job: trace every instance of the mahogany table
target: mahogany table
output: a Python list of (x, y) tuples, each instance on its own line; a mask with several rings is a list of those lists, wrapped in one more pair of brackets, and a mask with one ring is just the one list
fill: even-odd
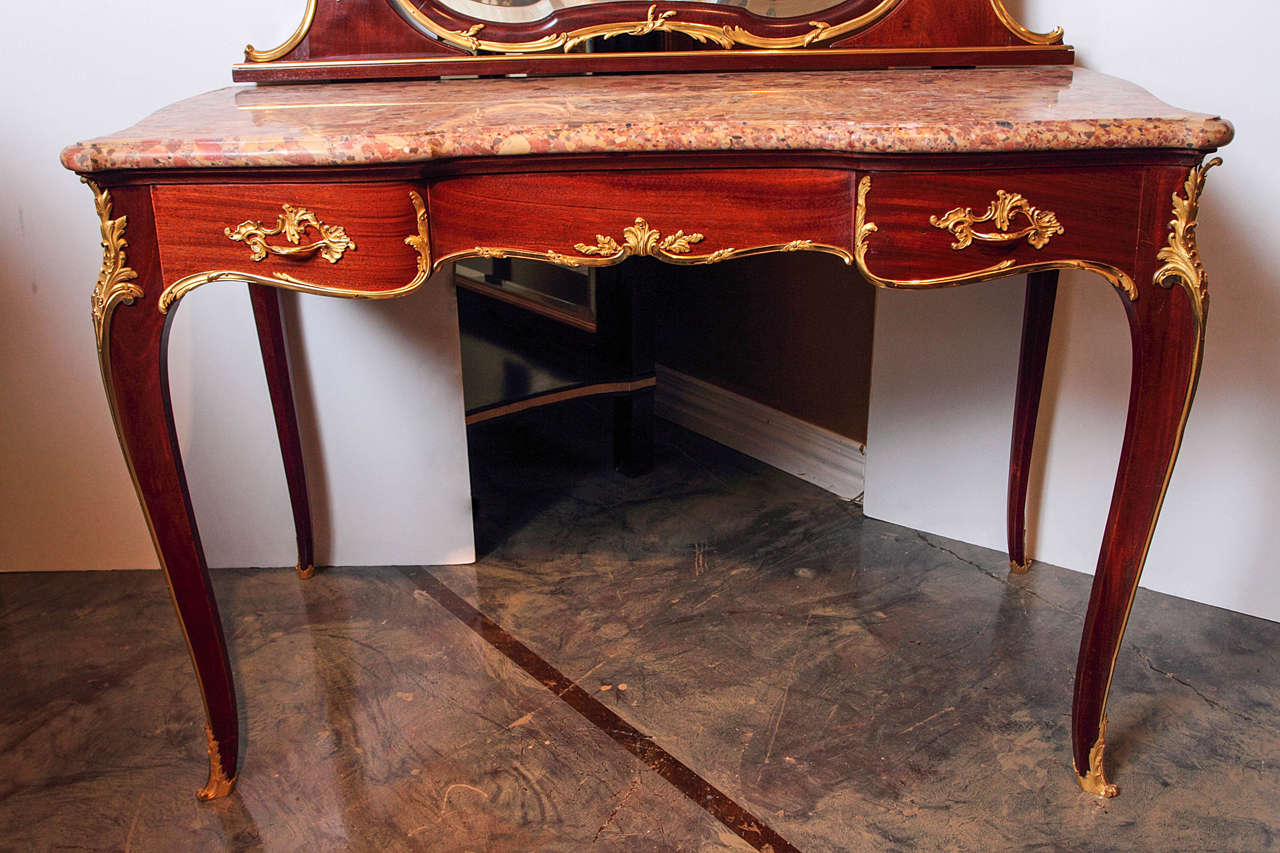
[(1072, 753), (1079, 782), (1089, 793), (1115, 795), (1103, 769), (1106, 701), (1119, 646), (1197, 384), (1209, 298), (1194, 235), (1208, 152), (1231, 141), (1232, 127), (1220, 119), (1173, 109), (1131, 84), (1070, 66), (962, 70), (873, 70), (396, 82), (228, 88), (182, 101), (119, 133), (66, 148), (62, 162), (90, 182), (100, 216), (104, 258), (91, 303), (104, 383), (124, 450), (190, 647), (208, 718), (210, 774), (201, 798), (223, 797), (234, 787), (240, 748), (234, 690), (220, 621), (184, 478), (168, 395), (165, 348), (170, 317), (183, 296), (204, 284), (249, 281), (293, 502), (302, 575), (312, 572), (310, 517), (277, 303), (278, 289), (355, 298), (390, 298), (413, 291), (440, 267), (466, 257), (523, 257), (572, 266), (611, 265), (636, 255), (678, 264), (704, 264), (769, 252), (814, 251), (837, 255), (876, 286), (913, 289), (977, 283), (1024, 272), (1029, 274), (1010, 469), (1009, 548), (1013, 570), (1025, 571), (1024, 504), (1058, 269), (1089, 269), (1113, 287), (1129, 322), (1133, 346), (1131, 398), (1120, 464), (1083, 631), (1074, 691)]

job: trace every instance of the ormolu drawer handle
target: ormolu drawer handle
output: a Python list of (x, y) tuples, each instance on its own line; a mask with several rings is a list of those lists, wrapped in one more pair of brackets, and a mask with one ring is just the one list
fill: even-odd
[[(1018, 241), (1025, 237), (1030, 245), (1037, 249), (1045, 247), (1053, 236), (1065, 233), (1054, 212), (1041, 210), (1033, 206), (1020, 194), (997, 190), (997, 197), (981, 216), (975, 215), (971, 208), (956, 208), (942, 215), (930, 217), (930, 223), (937, 228), (950, 231), (956, 240), (951, 247), (956, 250), (964, 250), (975, 240), (992, 243), (1008, 243)], [(1017, 231), (1009, 231), (1013, 218), (1019, 214), (1031, 224)], [(983, 233), (974, 230), (974, 225), (994, 221), (998, 233)]]
[[(322, 223), (313, 212), (305, 208), (282, 204), (283, 211), (272, 228), (268, 228), (258, 221), (246, 220), (234, 229), (227, 227), (224, 232), (231, 241), (244, 242), (250, 248), (252, 261), (262, 261), (270, 254), (289, 256), (307, 255), (319, 251), (322, 256), (331, 263), (337, 263), (347, 249), (356, 250), (356, 245), (348, 236), (342, 226), (332, 226)], [(320, 239), (301, 246), (302, 236), (309, 227), (320, 233)], [(267, 244), (266, 237), (283, 234), (290, 245), (274, 246)]]

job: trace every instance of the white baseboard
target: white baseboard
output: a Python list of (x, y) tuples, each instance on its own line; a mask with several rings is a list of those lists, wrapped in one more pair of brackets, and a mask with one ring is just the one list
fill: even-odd
[(865, 445), (693, 377), (658, 365), (655, 410), (657, 415), (831, 492), (844, 499), (855, 499), (863, 493), (865, 480)]

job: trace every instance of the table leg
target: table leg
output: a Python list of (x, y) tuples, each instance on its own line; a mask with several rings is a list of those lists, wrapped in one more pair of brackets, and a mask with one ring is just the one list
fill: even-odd
[(1138, 299), (1126, 302), (1133, 349), (1131, 393), (1120, 464), (1083, 631), (1075, 681), (1073, 705), (1073, 759), (1080, 785), (1088, 792), (1109, 797), (1118, 792), (1106, 779), (1103, 764), (1106, 725), (1105, 708), (1116, 659), (1154, 528), (1179, 449), (1200, 369), (1208, 304), (1207, 280), (1195, 244), (1195, 220), (1206, 169), (1194, 168), (1183, 184), (1180, 175), (1151, 175), (1156, 199), (1168, 203), (1171, 189), (1181, 186), (1183, 194), (1173, 193), (1174, 222), (1141, 239), (1137, 271)]
[(221, 624), (186, 485), (170, 404), (167, 368), (168, 315), (160, 313), (157, 302), (163, 287), (149, 195), (145, 187), (126, 187), (115, 191), (115, 211), (110, 193), (93, 186), (101, 223), (105, 256), (93, 299), (93, 314), (103, 379), (117, 431), (189, 648), (205, 706), (210, 767), (208, 781), (197, 795), (204, 800), (229, 795), (236, 780), (239, 742), (235, 692)]
[(310, 578), (315, 572), (312, 525), (302, 448), (291, 381), (291, 375), (279, 305), (279, 290), (251, 282), (248, 286), (286, 476), (294, 522), (298, 556), (297, 573), (303, 579)]
[(1025, 509), (1039, 407), (1058, 285), (1058, 270), (1028, 274), (1027, 281), (1009, 470), (1007, 519), (1008, 549), (1011, 571), (1024, 574), (1031, 564), (1026, 552), (1026, 535)]
[[(654, 372), (655, 307), (653, 277), (663, 273), (659, 265), (631, 262), (623, 266), (599, 269), (596, 277), (597, 327), (602, 346), (620, 374), (630, 379), (652, 376)], [(654, 390), (649, 388), (617, 397), (614, 401), (614, 463), (617, 470), (627, 476), (636, 477), (653, 469), (654, 419)]]
[(629, 477), (641, 476), (653, 469), (655, 417), (654, 412), (655, 390), (651, 387), (613, 398), (614, 457), (616, 470)]

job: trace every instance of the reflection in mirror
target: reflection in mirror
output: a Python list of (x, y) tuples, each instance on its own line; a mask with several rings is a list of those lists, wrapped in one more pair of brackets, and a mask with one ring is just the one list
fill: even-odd
[[(498, 23), (528, 23), (543, 19), (560, 10), (586, 6), (597, 6), (621, 0), (437, 0), (440, 4), (455, 12), (475, 19)], [(700, 0), (701, 3), (739, 8), (761, 17), (776, 18), (800, 17), (819, 13), (836, 5), (830, 0)], [(691, 0), (667, 0), (676, 4)]]

